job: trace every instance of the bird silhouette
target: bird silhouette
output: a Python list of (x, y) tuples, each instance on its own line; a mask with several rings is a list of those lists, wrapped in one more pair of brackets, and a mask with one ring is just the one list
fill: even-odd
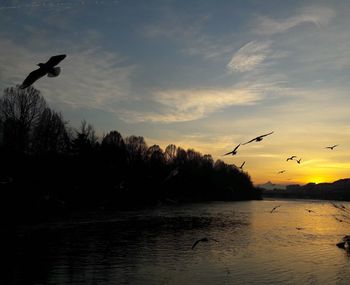
[(334, 148), (338, 146), (339, 145), (332, 145), (334, 146), (329, 146), (325, 147), (325, 148), (333, 150)]
[(238, 168), (243, 169), (244, 164), (245, 166), (245, 160), (240, 167)]
[(59, 75), (61, 70), (60, 67), (54, 67), (58, 64), (67, 56), (64, 54), (60, 55), (52, 56), (46, 63), (42, 63), (36, 64), (40, 67), (39, 68), (31, 72), (26, 78), (20, 86), (21, 89), (25, 89), (31, 85), (40, 78), (46, 75), (48, 75), (48, 77), (55, 77)]
[(350, 212), (350, 210), (346, 208), (343, 204), (340, 204), (340, 205), (330, 202), (334, 207), (342, 211), (349, 212)]
[(314, 213), (316, 212), (310, 209), (304, 209), (310, 213)]
[(281, 174), (285, 172), (286, 172), (286, 170), (282, 170), (280, 171), (276, 174)]
[(193, 243), (192, 248), (192, 250), (196, 247), (199, 242), (210, 242), (208, 241), (212, 240), (216, 242), (218, 242), (218, 240), (211, 238), (206, 237), (199, 239)]
[(262, 138), (264, 137), (272, 134), (274, 132), (270, 132), (270, 133), (259, 136), (247, 142), (242, 144), (243, 145), (250, 143), (254, 141), (258, 142), (264, 139)]
[(299, 164), (301, 163), (301, 158), (298, 160), (295, 161)]
[(285, 160), (287, 161), (292, 160), (298, 156), (293, 155), (293, 156), (290, 157)]
[(335, 216), (334, 217), (337, 221), (346, 223), (350, 224), (350, 222), (343, 220)]
[(237, 150), (241, 144), (240, 144), (236, 146), (232, 151), (225, 154), (224, 153), (224, 157), (226, 155), (232, 154), (233, 155), (237, 154)]
[(282, 205), (277, 205), (279, 206), (275, 206), (270, 212), (271, 213), (273, 213), (277, 208), (281, 206)]

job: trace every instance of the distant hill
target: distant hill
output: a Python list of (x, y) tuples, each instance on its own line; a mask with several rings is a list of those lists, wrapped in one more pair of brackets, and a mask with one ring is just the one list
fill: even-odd
[(320, 184), (313, 183), (309, 183), (302, 186), (298, 185), (287, 185), (284, 190), (280, 189), (266, 190), (262, 192), (265, 197), (276, 197), (289, 198), (316, 199), (335, 200), (339, 200), (350, 201), (350, 178), (341, 179), (330, 183), (318, 183)]
[(286, 189), (286, 186), (285, 185), (275, 184), (270, 181), (266, 182), (267, 183), (257, 185), (257, 187), (267, 190), (282, 189)]

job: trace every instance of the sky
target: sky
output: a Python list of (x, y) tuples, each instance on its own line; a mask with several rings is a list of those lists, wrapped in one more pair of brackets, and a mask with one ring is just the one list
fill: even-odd
[[(266, 1), (152, 0), (147, 1), (127, 0), (94, 1), (90, 0), (31, 1), (27, 0), (0, 0), (0, 90), (20, 84), (39, 62), (46, 62), (52, 55), (68, 54), (60, 64), (62, 71), (58, 78), (42, 78), (33, 84), (40, 91), (50, 106), (61, 113), (71, 126), (78, 127), (83, 119), (92, 124), (101, 137), (110, 131), (117, 130), (125, 137), (132, 135), (143, 136), (149, 145), (158, 144), (164, 149), (169, 144), (193, 149), (238, 166), (245, 161), (244, 170), (248, 172), (255, 184), (270, 182), (281, 184), (332, 182), (338, 179), (350, 177), (350, 16), (350, 1)], [(236, 156), (222, 156), (240, 144), (271, 131), (275, 132), (261, 141), (239, 146)], [(293, 154), (302, 159), (300, 163), (285, 160)], [(332, 150), (324, 148), (336, 144), (340, 145)]]

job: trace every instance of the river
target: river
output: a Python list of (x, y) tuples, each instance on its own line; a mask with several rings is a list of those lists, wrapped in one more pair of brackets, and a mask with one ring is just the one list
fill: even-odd
[[(218, 202), (182, 205), (161, 206), (157, 208), (139, 211), (117, 212), (104, 211), (74, 214), (62, 220), (53, 220), (34, 226), (17, 228), (14, 238), (9, 271), (10, 284), (202, 284), (350, 284), (350, 256), (334, 245), (344, 236), (350, 233), (350, 224), (337, 221), (333, 216), (340, 212), (327, 201), (295, 200), (265, 200), (241, 202)], [(207, 236), (210, 242), (199, 242), (192, 251), (193, 242)], [(271, 208), (281, 205), (271, 214)]]

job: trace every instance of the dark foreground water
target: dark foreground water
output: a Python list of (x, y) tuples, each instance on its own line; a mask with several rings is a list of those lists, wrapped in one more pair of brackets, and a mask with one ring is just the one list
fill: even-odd
[[(221, 202), (178, 206), (166, 206), (149, 210), (129, 212), (100, 212), (85, 214), (77, 214), (60, 222), (54, 221), (32, 227), (22, 227), (17, 230), (11, 249), (11, 259), (6, 276), (10, 277), (9, 284), (202, 284), (350, 284), (350, 257), (334, 245), (346, 234), (350, 234), (350, 224), (337, 222), (333, 216), (337, 211), (329, 202), (315, 201), (297, 201), (286, 200), (282, 201)], [(201, 237), (211, 237), (219, 241), (201, 242), (192, 250), (192, 243)], [(278, 205), (282, 205), (272, 215), (269, 210)], [(305, 211), (310, 208), (314, 213)]]

